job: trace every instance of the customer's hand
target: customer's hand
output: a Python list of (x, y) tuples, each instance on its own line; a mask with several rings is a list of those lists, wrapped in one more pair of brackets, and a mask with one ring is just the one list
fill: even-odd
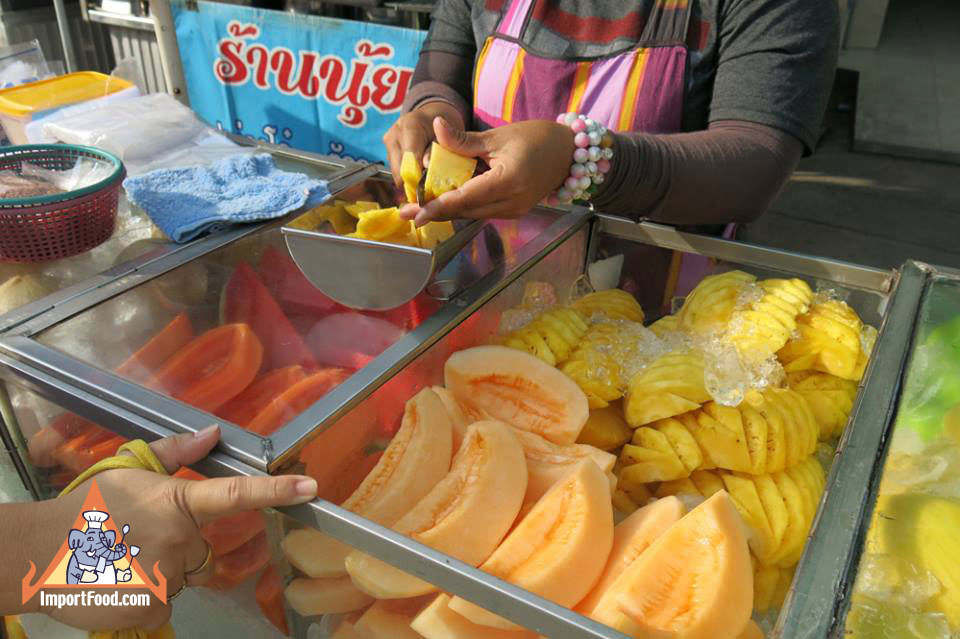
[(421, 104), (415, 109), (399, 118), (382, 138), (387, 151), (390, 167), (397, 185), (402, 186), (400, 171), (403, 153), (408, 151), (414, 153), (418, 161), (425, 166), (429, 156), (429, 147), (435, 139), (433, 124), (434, 118), (441, 117), (452, 123), (457, 123), (460, 128), (464, 126), (461, 115), (451, 104), (441, 101), (434, 101)]
[[(137, 561), (154, 581), (153, 566), (159, 561), (159, 570), (166, 577), (168, 597), (184, 586), (199, 586), (207, 582), (212, 574), (212, 561), (199, 574), (185, 575), (203, 565), (209, 548), (201, 535), (200, 527), (219, 517), (238, 512), (306, 502), (316, 497), (317, 481), (305, 476), (237, 477), (192, 481), (160, 475), (146, 470), (116, 469), (100, 473), (95, 477), (109, 511), (111, 520), (118, 528), (125, 524), (131, 525), (123, 545), (135, 545), (141, 548)], [(40, 610), (69, 625), (87, 629), (114, 629), (134, 627), (155, 628), (166, 622), (171, 615), (171, 605), (161, 602), (151, 595), (151, 606), (143, 608), (105, 608), (101, 607), (45, 608)], [(219, 428), (212, 427), (197, 434), (184, 434), (154, 442), (151, 447), (169, 473), (206, 456), (219, 439)], [(67, 495), (52, 501), (65, 525), (59, 533), (62, 540), (80, 510), (88, 488), (83, 485)]]
[(438, 118), (433, 123), (438, 143), (459, 154), (482, 159), (490, 166), (489, 170), (469, 180), (459, 188), (441, 195), (421, 209), (415, 205), (407, 205), (399, 212), (403, 218), (415, 219), (417, 226), (433, 221), (457, 218), (513, 218), (524, 214), (564, 182), (573, 161), (574, 135), (570, 128), (552, 121), (536, 120), (515, 123), (482, 132), (467, 132)]

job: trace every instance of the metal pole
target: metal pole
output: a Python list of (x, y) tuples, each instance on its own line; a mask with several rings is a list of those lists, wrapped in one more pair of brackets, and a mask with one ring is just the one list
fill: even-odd
[(67, 72), (73, 72), (77, 70), (75, 52), (73, 46), (64, 0), (53, 0), (54, 8), (64, 55), (64, 59)]
[(179, 51), (172, 12), (169, 0), (152, 0), (150, 4), (151, 12), (154, 20), (155, 32), (160, 53), (161, 62), (165, 78), (167, 92), (183, 104), (189, 106), (186, 83)]

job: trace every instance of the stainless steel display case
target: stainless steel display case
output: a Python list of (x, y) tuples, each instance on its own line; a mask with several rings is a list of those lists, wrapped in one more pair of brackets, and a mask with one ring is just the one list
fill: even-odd
[[(840, 443), (808, 545), (773, 637), (825, 637), (836, 628), (834, 623), (869, 506), (869, 495), (893, 412), (920, 298), (933, 270), (910, 262), (899, 273), (683, 233), (656, 224), (638, 224), (577, 209), (569, 212), (538, 210), (517, 222), (487, 226), (465, 253), (485, 252), (486, 258), (454, 261), (441, 276), (456, 282), (435, 312), (347, 380), (270, 436), (262, 437), (221, 421), (224, 439), (217, 452), (196, 467), (209, 475), (254, 475), (298, 470), (298, 454), (309, 443), (374, 414), (398, 410), (397, 397), (407, 398), (413, 388), (438, 382), (443, 361), (451, 352), (488, 339), (496, 331), (498, 314), (520, 302), (525, 282), (548, 281), (563, 297), (594, 259), (622, 253), (626, 258), (620, 284), (643, 300), (651, 318), (675, 300), (664, 299), (674, 251), (711, 257), (716, 268), (735, 266), (762, 276), (796, 275), (821, 288), (833, 289), (881, 331), (848, 427)], [(122, 299), (147, 283), (169, 277), (199, 261), (250, 255), (277, 233), (275, 224), (239, 231), (210, 240), (209, 249), (169, 254), (121, 274), (8, 328), (0, 338), (0, 377), (12, 388), (25, 389), (125, 436), (151, 438), (203, 428), (215, 417), (120, 378), (51, 339), (49, 331)], [(619, 638), (623, 635), (358, 516), (324, 499), (282, 510), (281, 528), (307, 525), (546, 636)], [(29, 473), (29, 464), (15, 412), (8, 400), (2, 404), (11, 437), (20, 437), (20, 465)], [(364, 173), (346, 192), (368, 193), (387, 177)], [(311, 620), (288, 615), (295, 636), (304, 636)], [(331, 466), (338, 460), (336, 450), (323, 452)], [(336, 618), (322, 620), (328, 629)]]

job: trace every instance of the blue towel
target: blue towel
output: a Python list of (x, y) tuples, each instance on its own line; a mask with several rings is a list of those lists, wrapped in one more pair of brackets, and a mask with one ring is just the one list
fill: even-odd
[(182, 243), (234, 223), (251, 222), (273, 219), (305, 206), (316, 206), (330, 195), (326, 182), (295, 173), (282, 171), (276, 168), (273, 158), (268, 154), (230, 156), (207, 166), (158, 169), (140, 176), (126, 178), (124, 185), (128, 198), (146, 212), (154, 223), (174, 242)]

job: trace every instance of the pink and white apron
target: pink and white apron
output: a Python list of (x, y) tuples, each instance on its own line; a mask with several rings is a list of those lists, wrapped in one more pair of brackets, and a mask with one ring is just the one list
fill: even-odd
[[(676, 133), (681, 130), (688, 54), (687, 39), (693, 0), (656, 0), (643, 25), (638, 43), (629, 49), (608, 56), (585, 59), (558, 58), (539, 55), (521, 43), (535, 3), (550, 0), (507, 0), (494, 33), (487, 38), (476, 60), (474, 75), (474, 117), (476, 129), (487, 129), (519, 121), (535, 119), (553, 120), (560, 112), (583, 113), (616, 132)], [(710, 269), (709, 261), (699, 256), (676, 254), (668, 267), (668, 286), (661, 303), (666, 305), (673, 296), (686, 294)], [(636, 19), (643, 22), (643, 15), (638, 11)], [(732, 224), (725, 233), (732, 235)]]

